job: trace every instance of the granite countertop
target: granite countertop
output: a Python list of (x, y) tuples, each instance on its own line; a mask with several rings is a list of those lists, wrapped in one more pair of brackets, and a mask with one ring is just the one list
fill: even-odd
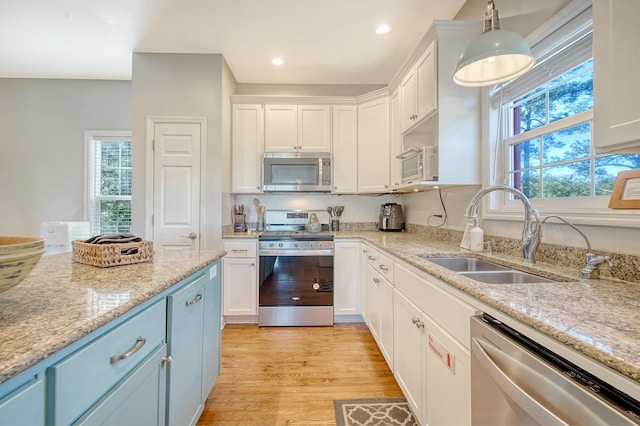
[[(587, 356), (636, 382), (640, 382), (640, 324), (637, 319), (640, 311), (640, 285), (636, 283), (598, 279), (581, 279), (578, 271), (560, 266), (540, 263), (525, 265), (521, 259), (497, 254), (473, 253), (460, 249), (458, 242), (435, 241), (410, 233), (360, 232), (337, 232), (335, 238), (359, 238), (440, 279), (455, 288)], [(423, 257), (457, 255), (462, 252), (563, 282), (523, 284), (486, 284), (465, 277), (428, 261)]]
[(212, 262), (224, 256), (224, 251), (178, 252), (165, 255), (156, 253), (152, 262), (106, 268), (100, 268), (72, 262), (70, 253), (43, 257), (24, 281), (0, 295), (0, 383), (4, 382), (162, 292)]

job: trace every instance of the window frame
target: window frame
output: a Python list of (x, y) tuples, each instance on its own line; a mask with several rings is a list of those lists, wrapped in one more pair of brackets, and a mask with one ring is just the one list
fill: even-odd
[[(541, 216), (547, 216), (552, 214), (561, 215), (576, 224), (639, 228), (640, 224), (638, 212), (608, 209), (609, 196), (597, 196), (595, 197), (573, 197), (568, 204), (566, 198), (548, 199), (531, 199), (531, 205), (539, 211)], [(483, 186), (500, 185), (509, 185), (508, 166), (510, 160), (508, 147), (502, 140), (498, 140), (498, 125), (502, 135), (507, 134), (509, 123), (502, 114), (501, 106), (492, 105), (491, 88), (482, 88), (482, 116), (489, 119), (483, 121), (482, 142), (487, 149), (483, 150)], [(487, 195), (481, 204), (482, 218), (492, 220), (523, 221), (523, 203), (516, 199), (511, 199), (505, 191), (495, 191)], [(526, 38), (529, 45), (535, 46), (555, 31), (562, 28), (571, 20), (591, 6), (591, 0), (581, 0), (572, 2)], [(593, 110), (578, 114), (582, 120), (586, 114), (593, 114)], [(529, 140), (534, 131), (529, 131), (524, 138)]]
[[(90, 233), (94, 236), (103, 232), (99, 229), (95, 229), (95, 224), (92, 218), (92, 204), (96, 202), (93, 196), (93, 190), (95, 187), (95, 171), (91, 168), (95, 154), (95, 142), (100, 140), (111, 139), (129, 139), (133, 145), (132, 131), (128, 130), (86, 130), (84, 135), (85, 143), (85, 171), (84, 210), (84, 214), (85, 220), (89, 222), (90, 226)], [(119, 200), (128, 200), (133, 202), (133, 195), (129, 196), (112, 196), (108, 199)]]

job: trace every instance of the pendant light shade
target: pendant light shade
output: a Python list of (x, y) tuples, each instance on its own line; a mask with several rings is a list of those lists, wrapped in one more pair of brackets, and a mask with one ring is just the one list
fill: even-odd
[(489, 1), (485, 14), (484, 29), (483, 34), (476, 38), (465, 50), (459, 59), (453, 79), (456, 84), (475, 87), (491, 85), (509, 80), (525, 73), (533, 66), (535, 61), (527, 42), (517, 33), (499, 28), (498, 12), (494, 7), (493, 1)]

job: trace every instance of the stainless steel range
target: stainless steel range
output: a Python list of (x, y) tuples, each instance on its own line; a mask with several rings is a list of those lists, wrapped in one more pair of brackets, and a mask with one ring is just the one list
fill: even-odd
[[(328, 223), (327, 212), (305, 211), (267, 211), (267, 230), (259, 236), (259, 326), (304, 326), (333, 325), (334, 314), (333, 309), (333, 266), (334, 246), (332, 233), (325, 231), (313, 233), (304, 231), (312, 213), (316, 213), (322, 223)], [(323, 225), (324, 230), (329, 225)]]

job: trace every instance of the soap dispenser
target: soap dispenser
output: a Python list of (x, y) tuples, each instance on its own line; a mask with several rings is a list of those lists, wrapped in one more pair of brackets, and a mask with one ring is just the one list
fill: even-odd
[(474, 222), (473, 226), (470, 230), (470, 245), (469, 249), (473, 252), (482, 252), (484, 245), (484, 235), (483, 230), (479, 227), (479, 218), (474, 218)]

